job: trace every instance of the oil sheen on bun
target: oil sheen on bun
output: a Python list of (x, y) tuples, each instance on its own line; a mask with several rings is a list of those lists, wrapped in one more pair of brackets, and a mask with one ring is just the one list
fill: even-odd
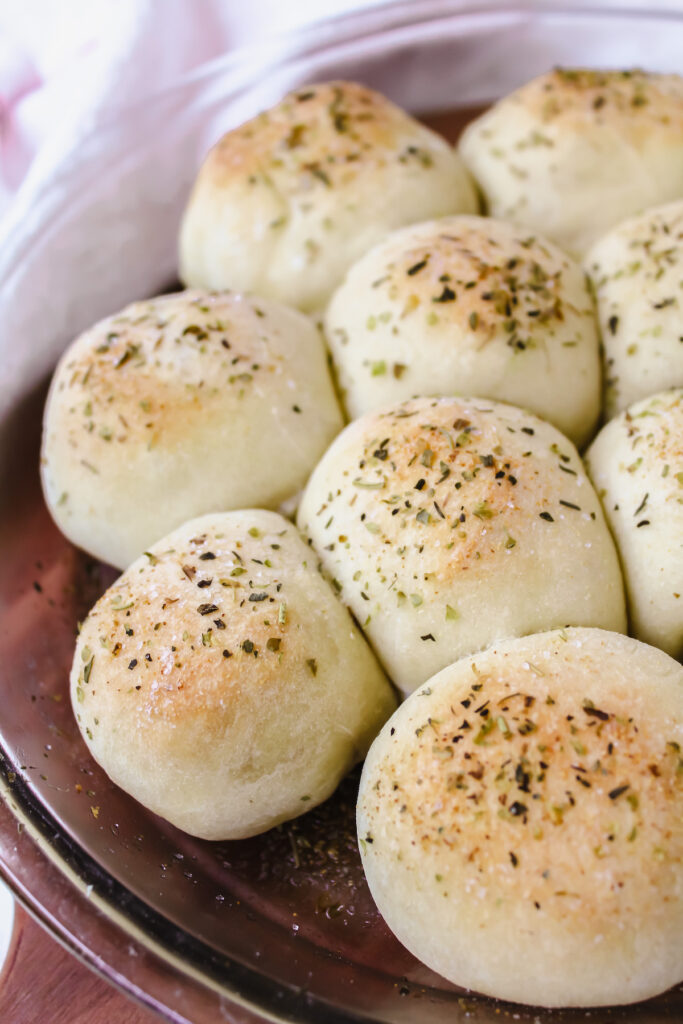
[(373, 737), (396, 705), (392, 691), (366, 641), (317, 569), (315, 559), (290, 522), (273, 512), (251, 510), (209, 515), (190, 521), (157, 543), (122, 575), (93, 608), (80, 630), (71, 677), (71, 697), (78, 724), (92, 754), (112, 780), (147, 807), (190, 834), (208, 839), (231, 839), (253, 835), (300, 814), (328, 797), (346, 772), (364, 756)]
[(573, 255), (582, 255), (593, 241), (619, 222), (643, 209), (683, 197), (683, 78), (674, 74), (578, 69), (555, 69), (535, 79), (500, 101), (464, 130), (459, 152), (482, 189), (491, 214), (544, 234)]
[(595, 625), (624, 632), (626, 626), (622, 580), (616, 553), (597, 498), (573, 445), (556, 428), (515, 407), (481, 399), (421, 398), (365, 415), (348, 426), (333, 443), (312, 474), (299, 507), (298, 520), (343, 599), (352, 610), (394, 683), (406, 694), (453, 660), (503, 638), (566, 625)]
[(366, 878), (381, 914), (401, 942), (419, 959), (456, 984), (501, 999), (547, 1007), (598, 1006), (636, 1002), (661, 993), (683, 979), (683, 668), (666, 654), (630, 638), (596, 629), (569, 629), (508, 641), (447, 667), (400, 706), (372, 745), (363, 771), (358, 804), (358, 834)]
[(398, 229), (356, 263), (334, 295), (326, 313), (325, 328), (348, 413), (354, 417), (378, 407), (417, 395), (472, 394), (520, 405), (551, 421), (579, 446), (591, 439), (600, 409), (601, 369), (593, 302), (582, 268), (553, 244), (491, 217), (456, 216)]
[(58, 526), (71, 541), (101, 559), (123, 569), (163, 534), (193, 517), (206, 512), (257, 506), (276, 508), (300, 490), (319, 457), (343, 425), (322, 342), (312, 322), (301, 313), (274, 302), (239, 294), (190, 291), (135, 303), (83, 333), (66, 351), (56, 370), (45, 411), (42, 453), (42, 481), (47, 504)]
[(180, 277), (191, 286), (249, 290), (284, 301), (307, 311), (320, 311), (350, 265), (394, 227), (450, 213), (477, 211), (476, 193), (462, 162), (446, 141), (378, 93), (353, 82), (331, 82), (303, 87), (287, 95), (279, 104), (223, 136), (205, 159), (187, 206), (180, 235)]

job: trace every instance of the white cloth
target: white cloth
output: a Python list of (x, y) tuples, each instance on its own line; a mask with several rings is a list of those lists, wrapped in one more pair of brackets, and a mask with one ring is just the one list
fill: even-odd
[(176, 82), (183, 74), (220, 55), (286, 32), (309, 22), (382, 0), (319, 0), (314, 6), (306, 0), (253, 0), (249, 3), (235, 3), (230, 0), (58, 0), (2, 0), (0, 7), (0, 113), (3, 131), (0, 141), (0, 214), (6, 207), (37, 154), (45, 147), (52, 161), (58, 153), (66, 154), (82, 129), (106, 113), (111, 114)]

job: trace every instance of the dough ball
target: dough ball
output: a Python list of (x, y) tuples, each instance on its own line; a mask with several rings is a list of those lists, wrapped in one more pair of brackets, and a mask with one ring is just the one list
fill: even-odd
[(474, 394), (523, 406), (551, 421), (579, 445), (591, 439), (600, 408), (600, 362), (593, 304), (582, 269), (551, 243), (533, 238), (506, 222), (462, 215), (402, 228), (377, 245), (351, 268), (342, 286), (335, 292), (326, 314), (326, 332), (349, 413), (353, 416), (415, 395)]
[(627, 637), (595, 629), (569, 629), (508, 641), (445, 668), (398, 709), (371, 747), (362, 776), (358, 806), (358, 832), (364, 868), (372, 894), (389, 927), (414, 955), (454, 983), (498, 998), (547, 1007), (624, 1004), (652, 997), (683, 980), (683, 669), (667, 655)]
[(214, 294), (192, 291), (135, 303), (81, 335), (64, 354), (55, 373), (45, 412), (42, 455), (42, 481), (47, 504), (58, 526), (71, 541), (103, 560), (122, 569), (161, 536), (188, 519), (205, 512), (258, 505), (275, 508), (302, 487), (314, 465), (343, 423), (332, 385), (321, 338), (312, 323), (300, 313), (270, 301), (230, 293)]
[(225, 135), (211, 151), (201, 169), (186, 210), (180, 236), (180, 262), (182, 279), (190, 285), (215, 288), (233, 287), (265, 294), (309, 311), (321, 310), (348, 267), (393, 228), (433, 216), (477, 210), (476, 192), (459, 158), (446, 141), (374, 91), (353, 83), (333, 82), (304, 87), (286, 96), (278, 105)]
[(588, 253), (585, 264), (595, 289), (606, 364), (606, 410), (610, 418), (639, 399), (664, 389), (683, 385), (683, 200), (650, 210), (624, 222), (597, 242)]
[(620, 631), (626, 628), (622, 579), (616, 553), (597, 498), (573, 445), (556, 428), (517, 408), (480, 399), (419, 399), (369, 414), (350, 424), (337, 438), (310, 477), (297, 517), (344, 601), (351, 608), (393, 681), (405, 695), (452, 661), (500, 639), (564, 625), (595, 625)]
[(677, 75), (648, 73), (643, 71), (604, 71), (580, 69), (556, 69), (533, 80), (493, 106), (466, 129), (460, 143), (460, 154), (483, 190), (491, 214), (544, 234), (569, 252), (580, 255), (609, 228), (641, 210), (683, 196), (683, 78)]
[(112, 780), (144, 805), (188, 833), (210, 840), (253, 836), (326, 800), (351, 766), (363, 757), (371, 741), (396, 704), (392, 691), (365, 640), (316, 568), (315, 559), (291, 524), (275, 512), (249, 510), (208, 515), (188, 522), (158, 542), (129, 568), (95, 605), (80, 630), (71, 677), (72, 703), (81, 731), (92, 754)]
[(625, 579), (631, 630), (640, 639), (661, 648), (675, 657), (683, 657), (683, 388), (651, 397), (635, 404), (604, 427), (587, 453), (587, 468), (600, 497), (621, 558)]

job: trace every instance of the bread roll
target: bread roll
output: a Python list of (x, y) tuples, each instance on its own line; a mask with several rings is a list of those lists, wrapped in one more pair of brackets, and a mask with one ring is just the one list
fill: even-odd
[(514, 226), (488, 218), (456, 216), (399, 229), (356, 262), (331, 300), (325, 319), (326, 333), (347, 407), (351, 417), (415, 395), (474, 394), (523, 406), (551, 421), (579, 446), (591, 439), (600, 408), (600, 362), (593, 304), (582, 269), (551, 243), (529, 237)]
[(341, 596), (354, 613), (394, 683), (405, 695), (451, 661), (500, 639), (563, 625), (594, 625), (625, 631), (624, 596), (617, 557), (598, 501), (573, 445), (555, 428), (518, 408), (480, 399), (421, 398), (370, 414), (351, 423), (332, 445), (310, 477), (298, 511), (299, 527), (308, 535)]
[(606, 410), (609, 418), (639, 399), (664, 389), (683, 385), (683, 199), (648, 211), (624, 222), (598, 241), (587, 254), (585, 264), (595, 290), (606, 365)]
[(276, 513), (253, 510), (208, 515), (188, 522), (156, 544), (121, 576), (92, 609), (80, 631), (71, 676), (71, 697), (77, 721), (92, 754), (112, 780), (147, 807), (190, 834), (208, 839), (231, 839), (253, 835), (300, 814), (327, 798), (350, 767), (363, 757), (373, 737), (396, 704), (390, 687), (363, 637), (316, 568), (315, 560), (292, 525)]
[(433, 216), (477, 210), (476, 193), (460, 160), (445, 141), (379, 94), (355, 83), (332, 82), (304, 87), (286, 96), (278, 105), (223, 136), (204, 161), (186, 210), (180, 236), (180, 274), (188, 285), (214, 288), (233, 287), (270, 296), (309, 311), (321, 310), (351, 264), (393, 228)]
[(388, 926), (414, 955), (454, 983), (498, 998), (547, 1007), (623, 1004), (648, 998), (683, 980), (683, 669), (665, 654), (627, 637), (595, 629), (569, 629), (508, 641), (445, 668), (399, 708), (374, 742), (365, 763), (358, 802), (358, 832), (363, 863), (372, 894)]
[(683, 388), (660, 394), (638, 402), (605, 426), (587, 452), (588, 471), (599, 494), (621, 558), (625, 579), (631, 630), (639, 639), (661, 648), (675, 657), (683, 658)]
[(683, 78), (677, 75), (648, 73), (643, 71), (604, 71), (580, 69), (553, 69), (501, 100), (466, 129), (460, 141), (460, 154), (482, 189), (491, 214), (544, 234), (573, 255), (583, 254), (592, 242), (615, 224), (642, 210), (683, 196)]
[(301, 488), (319, 456), (343, 425), (320, 336), (311, 322), (298, 312), (269, 301), (235, 294), (211, 294), (193, 291), (135, 303), (81, 335), (64, 354), (55, 373), (45, 413), (41, 464), (45, 497), (54, 520), (70, 541), (121, 569), (172, 528), (202, 512), (258, 505), (274, 508)]

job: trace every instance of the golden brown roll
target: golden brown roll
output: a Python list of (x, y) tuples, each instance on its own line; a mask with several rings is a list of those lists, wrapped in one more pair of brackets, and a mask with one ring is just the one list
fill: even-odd
[(556, 68), (516, 90), (471, 124), (461, 137), (460, 154), (483, 190), (491, 214), (548, 237), (569, 252), (579, 256), (605, 231), (636, 212), (683, 196), (683, 77), (645, 72)]
[(380, 726), (396, 705), (392, 691), (368, 645), (317, 569), (314, 559), (292, 525), (276, 513), (251, 510), (209, 515), (190, 521), (151, 547), (97, 602), (80, 630), (71, 677), (71, 697), (77, 721), (92, 754), (112, 780), (147, 807), (189, 833), (211, 840), (252, 836), (301, 813), (327, 798), (350, 767), (362, 758)]
[(625, 632), (626, 625), (622, 579), (615, 550), (598, 500), (573, 445), (556, 428), (515, 407), (479, 399), (421, 398), (365, 415), (348, 426), (333, 443), (311, 475), (299, 508), (298, 520), (343, 599), (353, 611), (392, 680), (405, 695), (454, 659), (500, 639), (564, 625), (596, 625)]
[(658, 994), (683, 979), (683, 668), (664, 653), (627, 637), (595, 629), (568, 629), (507, 641), (449, 666), (422, 686), (398, 709), (374, 742), (365, 763), (358, 800), (358, 836), (367, 880), (379, 909), (392, 931), (413, 954), (454, 983), (498, 998), (542, 1006), (594, 1006), (635, 1002)]
[(606, 410), (608, 419), (640, 399), (664, 389), (683, 386), (683, 330), (682, 326), (683, 294), (683, 199), (645, 212), (622, 223), (597, 241), (585, 257), (585, 266), (595, 289), (606, 367)]
[(348, 412), (353, 418), (382, 405), (419, 395), (473, 394), (522, 406), (551, 421), (579, 446), (591, 439), (600, 410), (601, 372), (593, 302), (582, 269), (553, 244), (491, 217), (455, 216), (398, 229), (354, 264), (333, 296), (325, 316), (325, 331)]
[(675, 657), (683, 657), (683, 388), (656, 395), (636, 403), (605, 426), (587, 452), (587, 469), (602, 501), (605, 513), (616, 542), (624, 572), (631, 630), (639, 639), (661, 648)]
[(41, 466), (45, 498), (55, 522), (72, 542), (119, 568), (124, 568), (153, 542), (184, 521), (202, 513), (257, 505), (275, 508), (298, 491), (342, 423), (321, 338), (309, 318), (283, 305), (251, 296), (190, 291), (133, 304), (85, 332), (65, 352), (55, 372), (45, 412)]
[(348, 267), (393, 228), (430, 217), (457, 212), (474, 212), (477, 208), (476, 194), (463, 164), (444, 139), (422, 125), (383, 96), (357, 83), (333, 82), (302, 87), (286, 96), (279, 104), (223, 136), (205, 159), (187, 206), (180, 235), (180, 275), (189, 286), (251, 290), (309, 311), (321, 310)]

